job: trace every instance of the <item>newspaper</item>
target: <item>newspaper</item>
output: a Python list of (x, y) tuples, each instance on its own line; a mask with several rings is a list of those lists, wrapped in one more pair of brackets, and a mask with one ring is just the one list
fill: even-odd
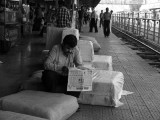
[(92, 75), (93, 71), (91, 70), (82, 70), (75, 68), (70, 68), (69, 70), (68, 83), (67, 87), (67, 91), (92, 91)]

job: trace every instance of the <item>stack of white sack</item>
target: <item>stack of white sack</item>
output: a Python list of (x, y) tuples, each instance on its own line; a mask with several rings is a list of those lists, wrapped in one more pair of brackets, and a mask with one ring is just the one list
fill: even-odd
[(62, 33), (62, 42), (64, 38), (66, 35), (67, 35), (71, 34), (76, 36), (77, 40), (79, 40), (79, 30), (78, 29), (70, 28), (65, 28)]
[(80, 40), (91, 41), (93, 44), (94, 51), (97, 52), (101, 49), (101, 46), (100, 45), (94, 37), (84, 36), (80, 36)]
[(98, 70), (94, 70), (92, 87), (92, 91), (81, 92), (79, 100), (79, 103), (95, 105), (111, 106), (118, 107), (124, 104), (119, 101), (120, 100), (123, 90), (124, 78), (123, 73), (114, 71)]
[(85, 67), (90, 68), (94, 68), (104, 70), (112, 70), (112, 56), (100, 55), (94, 55), (93, 44), (91, 41), (79, 40), (78, 43), (78, 48), (80, 49), (80, 53)]
[(59, 44), (61, 43), (62, 39), (62, 33), (65, 28), (60, 28), (52, 26), (48, 26), (47, 29), (47, 33), (46, 46), (46, 50), (51, 50), (54, 45)]
[(75, 29), (71, 28), (73, 29), (69, 28), (61, 28), (50, 26), (48, 26), (47, 29), (47, 35), (46, 46), (46, 50), (51, 50), (54, 45), (62, 43), (63, 40), (65, 36), (71, 34), (76, 36), (77, 40), (79, 40), (79, 33), (78, 29)]
[(112, 71), (113, 70), (112, 63), (112, 56), (100, 55), (94, 55), (94, 58), (92, 62), (92, 67), (97, 69), (106, 70)]
[(78, 43), (78, 47), (80, 51), (80, 54), (82, 58), (83, 62), (92, 62), (94, 58), (94, 56), (93, 43), (91, 41), (79, 40)]

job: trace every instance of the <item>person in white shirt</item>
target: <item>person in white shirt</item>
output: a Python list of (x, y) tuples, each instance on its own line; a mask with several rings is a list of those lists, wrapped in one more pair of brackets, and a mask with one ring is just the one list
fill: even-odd
[(112, 18), (113, 10), (110, 11), (111, 16), (110, 23), (110, 33), (112, 33)]
[[(60, 92), (74, 96), (78, 98), (80, 94), (80, 92), (69, 92), (67, 91), (68, 75), (69, 67), (76, 67), (79, 69), (84, 69), (86, 68), (82, 66), (82, 59), (80, 55), (80, 52), (77, 46), (77, 40), (76, 36), (72, 35), (68, 35), (63, 39), (63, 43), (58, 45), (53, 46), (52, 50), (49, 53), (49, 55), (44, 64), (44, 68), (45, 68), (44, 72), (42, 74), (42, 81), (46, 89), (46, 92), (51, 92), (55, 93), (56, 92)], [(61, 91), (57, 91), (57, 88), (61, 88)]]
[(109, 8), (107, 6), (106, 11), (103, 15), (104, 25), (103, 32), (104, 30), (104, 36), (107, 37), (110, 35), (110, 27), (111, 13), (109, 12)]
[(96, 13), (94, 9), (92, 9), (91, 17), (90, 24), (90, 28), (89, 32), (92, 32), (93, 28), (95, 29), (95, 33), (99, 32), (98, 31), (97, 24), (98, 19), (98, 15)]

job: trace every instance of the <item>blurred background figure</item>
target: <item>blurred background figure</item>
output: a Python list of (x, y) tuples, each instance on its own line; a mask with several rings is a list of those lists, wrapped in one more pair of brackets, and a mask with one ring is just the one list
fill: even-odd
[(47, 25), (46, 20), (46, 12), (45, 8), (42, 8), (42, 18), (41, 23), (40, 32), (39, 34), (42, 38), (43, 36), (44, 30), (46, 23)]
[(110, 33), (112, 33), (112, 16), (113, 10), (110, 11), (111, 16), (110, 23)]
[(82, 32), (82, 30), (81, 30), (83, 25), (84, 17), (84, 7), (82, 5), (81, 8), (78, 12), (79, 18), (79, 32)]
[(56, 23), (57, 25), (55, 26), (62, 28), (67, 27), (71, 27), (71, 17), (69, 9), (67, 9), (66, 5), (65, 7), (65, 2), (62, 0), (60, 0), (58, 1), (59, 7), (56, 11)]
[(89, 32), (92, 32), (93, 28), (95, 29), (95, 33), (99, 32), (98, 31), (97, 25), (98, 17), (98, 16), (95, 11), (93, 7), (92, 9), (91, 17), (90, 24), (90, 28)]
[(103, 28), (103, 10), (101, 10), (101, 12), (99, 16), (100, 20), (99, 26), (101, 29), (101, 24)]
[(34, 8), (32, 7), (30, 7), (29, 15), (29, 19), (30, 29), (30, 33), (32, 33), (33, 26), (34, 20)]
[(87, 24), (88, 18), (87, 19), (88, 15), (87, 9), (85, 9), (84, 12), (84, 24)]
[(109, 37), (110, 33), (110, 27), (111, 13), (109, 12), (109, 8), (107, 6), (106, 11), (103, 16), (104, 22), (104, 29), (103, 27), (104, 35), (105, 37)]
[(42, 18), (42, 10), (40, 4), (37, 4), (37, 6), (35, 10), (35, 14), (34, 12), (35, 15), (33, 27), (33, 31), (40, 31), (41, 24)]

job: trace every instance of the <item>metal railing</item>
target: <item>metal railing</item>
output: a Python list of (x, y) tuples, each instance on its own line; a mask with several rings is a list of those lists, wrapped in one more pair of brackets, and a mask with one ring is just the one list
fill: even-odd
[(112, 25), (117, 28), (123, 31), (133, 34), (133, 35), (142, 37), (146, 40), (151, 42), (156, 45), (160, 46), (160, 19), (155, 19), (153, 18), (157, 18), (152, 15), (153, 14), (147, 13), (133, 13), (135, 12), (130, 13), (126, 13), (122, 12), (124, 13), (116, 13), (112, 15)]

